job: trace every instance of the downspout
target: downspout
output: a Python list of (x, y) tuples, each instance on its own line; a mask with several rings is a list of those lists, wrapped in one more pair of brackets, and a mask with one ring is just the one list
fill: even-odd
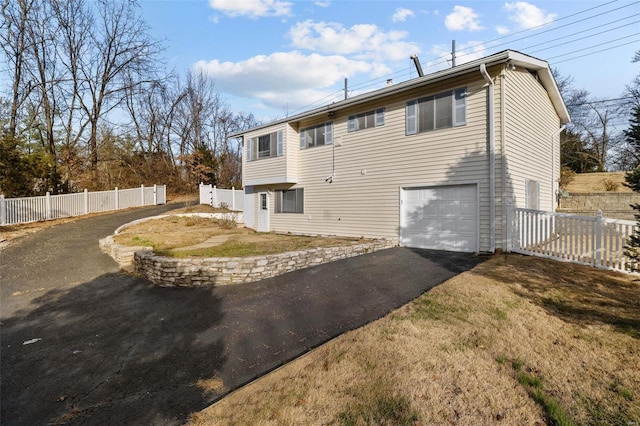
[(501, 155), (501, 196), (502, 204), (501, 235), (502, 237), (500, 247), (503, 251), (507, 251), (507, 214), (508, 205), (507, 194), (507, 157), (506, 134), (505, 135), (506, 127), (505, 119), (506, 115), (505, 109), (506, 89), (506, 68), (503, 68), (501, 72), (500, 99), (500, 133)]
[(494, 115), (494, 82), (486, 70), (486, 66), (483, 62), (480, 66), (480, 71), (485, 80), (489, 84), (488, 101), (488, 132), (489, 154), (489, 185), (490, 223), (490, 252), (495, 253), (495, 146)]
[[(559, 186), (556, 190), (557, 177), (556, 179), (556, 169), (555, 167), (556, 157), (555, 140), (566, 127), (565, 125), (561, 125), (561, 127), (553, 133), (551, 141), (552, 143), (551, 147), (552, 149), (552, 188), (556, 191), (552, 191), (552, 200), (551, 204), (555, 213), (558, 202), (559, 204), (559, 199), (553, 199), (558, 196), (559, 190)], [(560, 142), (558, 145), (558, 151), (560, 148)]]

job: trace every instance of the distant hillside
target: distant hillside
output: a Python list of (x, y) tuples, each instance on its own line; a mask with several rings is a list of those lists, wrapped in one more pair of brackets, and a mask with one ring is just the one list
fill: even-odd
[[(604, 192), (633, 192), (625, 186), (624, 187), (625, 172), (604, 172), (602, 173), (592, 173), (576, 174), (567, 186), (566, 190), (573, 193)], [(616, 189), (607, 191), (608, 182), (612, 182), (614, 187), (616, 183), (618, 184)]]

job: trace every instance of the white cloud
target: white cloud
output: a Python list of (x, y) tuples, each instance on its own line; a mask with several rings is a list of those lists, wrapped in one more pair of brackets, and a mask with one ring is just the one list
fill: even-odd
[(275, 0), (209, 0), (210, 7), (227, 15), (232, 17), (245, 16), (252, 18), (256, 18), (268, 16), (291, 16), (292, 3), (290, 2)]
[(290, 30), (289, 35), (294, 47), (331, 54), (352, 55), (358, 60), (395, 61), (403, 59), (419, 51), (419, 46), (415, 43), (404, 41), (409, 34), (404, 31), (393, 31), (385, 32), (380, 30), (375, 24), (361, 24), (346, 28), (341, 24), (337, 23), (316, 22), (308, 20), (296, 24)]
[(319, 7), (326, 8), (330, 6), (330, 1), (317, 1), (313, 3)]
[(457, 5), (453, 7), (453, 12), (445, 17), (445, 27), (451, 31), (460, 31), (462, 30), (477, 31), (484, 28), (479, 24), (479, 15), (471, 8)]
[(412, 10), (404, 8), (397, 8), (395, 12), (392, 16), (392, 21), (395, 22), (403, 22), (409, 17), (414, 17), (414, 13)]
[(215, 23), (213, 24), (218, 24), (219, 22), (219, 16), (217, 15), (213, 15), (209, 17), (210, 22)]
[[(466, 43), (457, 43), (456, 48), (457, 52), (456, 57), (456, 65), (460, 65), (481, 58), (487, 54), (487, 48), (482, 42), (476, 41), (470, 41)], [(423, 66), (425, 73), (430, 73), (451, 67), (451, 45), (443, 44), (433, 45), (431, 51), (432, 55), (437, 55), (438, 59), (427, 63), (426, 66)]]
[(287, 108), (293, 110), (307, 105), (309, 101), (323, 98), (327, 94), (323, 90), (341, 83), (344, 78), (363, 73), (374, 76), (386, 75), (392, 71), (385, 66), (351, 59), (338, 55), (325, 56), (318, 54), (305, 55), (296, 51), (291, 52), (279, 52), (268, 55), (259, 55), (240, 62), (222, 62), (218, 60), (206, 61), (202, 60), (193, 65), (197, 69), (202, 69), (215, 79), (216, 88), (230, 95), (258, 99), (266, 106), (277, 109)]
[(543, 10), (527, 2), (516, 2), (514, 3), (505, 3), (504, 8), (509, 12), (511, 12), (509, 19), (515, 22), (523, 29), (528, 29), (552, 22), (557, 15), (552, 13), (547, 13)]
[(510, 31), (507, 27), (503, 26), (498, 26), (497, 25), (496, 30), (499, 35), (505, 35), (509, 33)]

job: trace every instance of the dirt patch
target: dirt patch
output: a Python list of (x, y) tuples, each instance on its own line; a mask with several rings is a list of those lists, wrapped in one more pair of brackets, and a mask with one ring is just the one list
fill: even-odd
[(569, 192), (578, 193), (603, 192), (634, 192), (629, 188), (624, 185), (626, 172), (604, 172), (600, 173), (589, 173), (575, 174), (567, 186), (566, 190)]
[(382, 319), (341, 336), (278, 370), (233, 393), (209, 408), (192, 416), (192, 425), (229, 424), (496, 424), (634, 424), (640, 417), (640, 284), (626, 275), (597, 270), (587, 267), (516, 255), (500, 255), (450, 280)]

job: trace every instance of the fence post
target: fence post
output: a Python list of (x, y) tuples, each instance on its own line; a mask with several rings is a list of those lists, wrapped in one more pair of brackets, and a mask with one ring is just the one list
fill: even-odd
[(0, 225), (5, 225), (6, 223), (6, 208), (5, 199), (4, 195), (0, 194)]
[(598, 210), (596, 216), (596, 228), (595, 245), (594, 262), (595, 262), (594, 266), (600, 267), (602, 259), (602, 234), (603, 214), (602, 210)]
[(203, 202), (203, 189), (204, 183), (202, 182), (200, 182), (199, 187), (199, 204), (206, 204), (204, 203)]
[(50, 192), (46, 192), (46, 218), (47, 220), (51, 219), (52, 215), (51, 209), (52, 211), (51, 204), (51, 197)]
[(157, 205), (157, 186), (158, 185), (154, 184), (153, 191), (153, 199), (154, 205)]
[(236, 210), (235, 205), (235, 189), (232, 185), (232, 207), (231, 207), (234, 212)]
[(115, 198), (115, 210), (119, 210), (119, 191), (117, 185), (114, 190)]
[(84, 210), (85, 214), (88, 214), (89, 212), (89, 202), (88, 193), (88, 189), (85, 188), (84, 191)]
[(209, 186), (209, 205), (213, 207), (214, 206), (214, 202), (213, 187), (210, 183)]
[(144, 192), (144, 186), (142, 183), (141, 188), (141, 206), (143, 206), (145, 205)]

